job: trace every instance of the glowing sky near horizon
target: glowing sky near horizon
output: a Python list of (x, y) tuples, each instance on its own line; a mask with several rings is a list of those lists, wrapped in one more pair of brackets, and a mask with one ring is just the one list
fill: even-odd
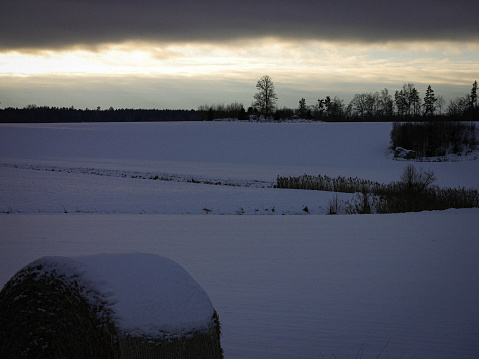
[[(370, 11), (359, 10), (344, 0), (334, 5), (321, 1), (298, 1), (294, 7), (287, 1), (263, 2), (275, 11), (257, 10), (252, 17), (247, 10), (255, 9), (253, 2), (245, 1), (240, 9), (236, 2), (220, 2), (200, 8), (191, 0), (180, 1), (176, 9), (173, 2), (138, 1), (133, 5), (125, 0), (117, 2), (115, 9), (107, 2), (45, 0), (36, 5), (24, 0), (19, 0), (0, 16), (0, 49), (0, 107), (21, 107), (31, 104), (55, 106), (135, 108), (195, 108), (203, 104), (242, 102), (246, 107), (251, 104), (257, 80), (266, 73), (272, 77), (279, 98), (278, 106), (295, 107), (303, 96), (309, 105), (327, 95), (339, 97), (349, 101), (355, 93), (372, 92), (387, 88), (393, 93), (407, 82), (415, 83), (421, 94), (430, 83), (437, 94), (449, 99), (468, 93), (474, 80), (479, 79), (479, 29), (466, 23), (471, 11), (452, 10), (441, 2), (423, 1), (419, 10), (434, 9), (432, 20), (419, 21), (420, 15), (405, 13), (409, 0), (398, 9), (390, 2), (365, 1)], [(301, 10), (301, 6), (313, 9), (319, 5), (326, 20), (310, 16), (310, 11)], [(26, 8), (35, 14), (14, 20), (15, 13)], [(151, 15), (170, 8), (168, 16), (151, 19)], [(212, 9), (230, 19), (210, 18)], [(473, 2), (461, 1), (466, 5), (478, 8)], [(396, 14), (388, 23), (382, 18)], [(304, 16), (304, 22), (294, 22), (300, 16)], [(261, 25), (256, 22), (266, 13)], [(340, 13), (342, 21), (335, 20)], [(455, 3), (454, 10), (462, 4)]]

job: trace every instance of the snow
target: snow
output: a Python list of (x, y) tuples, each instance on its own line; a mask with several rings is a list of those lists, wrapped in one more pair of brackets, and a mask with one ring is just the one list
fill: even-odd
[[(43, 166), (40, 171), (18, 167), (0, 167), (0, 177), (4, 188), (0, 202), (0, 213), (105, 213), (206, 214), (306, 214), (303, 208), (308, 207), (308, 214), (325, 214), (327, 210), (327, 203), (333, 196), (330, 192), (281, 190), (271, 188), (265, 189), (253, 187), (259, 185), (270, 187), (273, 183), (236, 181), (237, 186), (198, 184), (187, 183), (184, 177), (169, 181), (131, 178), (133, 172), (119, 172), (114, 176), (105, 176), (109, 171), (101, 170), (95, 175), (83, 174), (77, 169), (65, 169), (53, 171), (49, 167)], [(350, 199), (352, 194), (340, 194), (339, 198), (345, 200)], [(224, 179), (219, 180), (211, 179), (212, 181), (225, 183)], [(121, 176), (128, 173), (127, 177)]]
[[(274, 124), (215, 122), (200, 123), (0, 125), (0, 211), (7, 214), (0, 215), (0, 285), (4, 284), (22, 266), (43, 256), (75, 257), (103, 253), (148, 253), (171, 259), (183, 267), (207, 293), (222, 322), (222, 344), (226, 358), (282, 358), (355, 357), (364, 343), (364, 357), (376, 357), (390, 338), (381, 358), (470, 358), (479, 356), (479, 287), (477, 280), (479, 269), (479, 209), (467, 209), (387, 215), (328, 216), (323, 214), (332, 193), (268, 188), (277, 175), (315, 174), (353, 176), (384, 182), (396, 180), (409, 161), (396, 161), (388, 151), (391, 123), (350, 124)], [(420, 163), (415, 165), (435, 172), (441, 186), (479, 187), (479, 162), (471, 157), (461, 161)], [(168, 175), (171, 181), (131, 178), (134, 173)], [(188, 178), (233, 182), (236, 186), (214, 185), (188, 182)], [(217, 215), (218, 214), (273, 214), (259, 216)]]
[(479, 353), (477, 335), (479, 328), (479, 287), (477, 282), (479, 247), (479, 209), (389, 215), (309, 216), (229, 216), (183, 215), (104, 215), (100, 214), (62, 215), (53, 214), (0, 216), (2, 232), (0, 271), (0, 283), (4, 283), (23, 265), (43, 255), (77, 256), (108, 252), (113, 253), (148, 252), (166, 257), (180, 264), (205, 290), (218, 313), (222, 324), (222, 344), (227, 358), (317, 358), (320, 351), (327, 357), (354, 357), (364, 342), (366, 357), (376, 357), (383, 345), (391, 338), (390, 343), (383, 354), (385, 358), (399, 358), (404, 351), (404, 358), (472, 358)]
[(172, 336), (179, 336), (188, 334), (195, 330), (208, 330), (214, 310), (209, 297), (194, 279), (178, 264), (166, 258), (157, 255), (141, 253), (119, 253), (69, 257), (59, 257), (45, 256), (28, 265), (35, 268), (39, 263), (42, 267), (41, 272), (51, 272), (55, 270), (58, 275), (65, 275), (66, 282), (74, 278), (81, 286), (85, 286), (86, 292), (82, 293), (92, 305), (103, 304), (112, 314), (115, 323), (122, 332), (136, 336), (146, 336), (156, 338), (161, 338), (165, 335)]
[[(170, 123), (148, 123), (20, 124), (0, 124), (0, 163), (35, 165), (47, 164), (64, 167), (83, 167), (87, 168), (148, 171), (187, 176), (273, 181), (277, 175), (325, 174), (332, 177), (340, 176), (365, 178), (381, 182), (397, 180), (402, 170), (408, 163), (404, 161), (391, 161), (392, 155), (387, 153), (391, 123), (283, 123), (174, 122)], [(424, 169), (434, 169), (440, 186), (477, 186), (479, 175), (478, 161), (462, 161), (458, 162), (423, 163)]]
[(395, 150), (395, 157), (397, 157), (405, 159), (412, 159), (416, 157), (416, 155), (415, 151), (405, 149), (401, 147), (396, 147)]

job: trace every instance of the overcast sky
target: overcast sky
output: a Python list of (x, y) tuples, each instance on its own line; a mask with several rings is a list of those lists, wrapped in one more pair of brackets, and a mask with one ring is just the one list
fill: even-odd
[(4, 0), (0, 6), (0, 106), (23, 106), (30, 104), (57, 106), (97, 107), (195, 108), (202, 104), (242, 102), (249, 107), (254, 94), (256, 81), (264, 74), (271, 75), (279, 97), (278, 106), (296, 106), (303, 96), (309, 105), (327, 95), (339, 97), (349, 101), (354, 93), (379, 91), (386, 86), (393, 93), (408, 81), (414, 83), (423, 95), (428, 84), (447, 99), (468, 93), (474, 80), (479, 80), (479, 2), (474, 0), (447, 1), (443, 0), (290, 1), (276, 0), (211, 1), (185, 0), (167, 1), (151, 0)]

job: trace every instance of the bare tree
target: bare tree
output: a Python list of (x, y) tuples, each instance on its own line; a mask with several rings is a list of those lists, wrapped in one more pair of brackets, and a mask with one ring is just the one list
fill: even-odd
[(401, 181), (408, 193), (415, 194), (420, 193), (436, 181), (436, 177), (433, 171), (429, 170), (427, 171), (421, 170), (423, 169), (417, 170), (411, 163), (405, 167), (403, 172), (400, 177)]
[(467, 109), (470, 108), (470, 97), (467, 93), (466, 95), (462, 97), (458, 97), (454, 100), (450, 100), (450, 102), (447, 109), (447, 115), (452, 116), (462, 116)]
[(379, 115), (386, 116), (391, 116), (393, 115), (393, 111), (394, 103), (392, 97), (389, 93), (387, 88), (384, 88), (379, 95), (378, 104), (378, 109)]
[(351, 102), (352, 108), (357, 116), (364, 118), (367, 117), (372, 117), (376, 115), (378, 110), (378, 103), (379, 95), (376, 91), (376, 94), (368, 93), (355, 94)]
[(253, 105), (263, 114), (268, 117), (273, 111), (275, 107), (278, 98), (276, 94), (274, 89), (274, 85), (270, 76), (266, 75), (257, 81), (256, 87), (258, 91), (254, 96), (254, 101)]

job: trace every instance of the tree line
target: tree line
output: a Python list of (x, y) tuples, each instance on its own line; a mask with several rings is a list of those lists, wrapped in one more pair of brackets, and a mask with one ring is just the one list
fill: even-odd
[(246, 110), (240, 102), (229, 105), (203, 105), (198, 108), (199, 116), (205, 120), (210, 120), (224, 118), (236, 118), (243, 120), (269, 119), (275, 121), (288, 120), (296, 118), (321, 121), (410, 121), (438, 119), (447, 120), (461, 120), (474, 121), (479, 119), (479, 110), (477, 94), (478, 82), (474, 81), (470, 93), (452, 100), (447, 105), (442, 95), (436, 96), (434, 90), (429, 85), (423, 98), (413, 83), (404, 84), (400, 90), (395, 91), (394, 95), (386, 88), (378, 92), (372, 92), (356, 94), (347, 106), (344, 101), (338, 97), (327, 96), (319, 99), (312, 105), (307, 105), (304, 98), (299, 99), (298, 108), (276, 107), (278, 98), (271, 77), (264, 75), (256, 84), (257, 91), (254, 95), (251, 106)]
[(112, 107), (102, 110), (99, 106), (95, 109), (76, 109), (73, 107), (54, 107), (29, 105), (24, 108), (10, 108), (0, 109), (0, 123), (32, 123), (97, 122), (151, 122), (174, 121), (196, 121), (200, 120), (197, 112), (193, 110), (176, 110), (136, 109), (113, 109)]
[(312, 105), (307, 105), (304, 98), (299, 99), (298, 108), (277, 107), (278, 98), (271, 76), (265, 75), (258, 80), (251, 105), (246, 110), (242, 103), (235, 102), (228, 105), (200, 105), (197, 110), (119, 109), (87, 109), (83, 110), (72, 107), (54, 107), (30, 105), (24, 108), (10, 108), (0, 109), (0, 122), (139, 122), (164, 121), (192, 121), (231, 118), (242, 120), (267, 120), (282, 121), (300, 118), (308, 120), (325, 121), (413, 121), (437, 119), (442, 120), (452, 120), (475, 121), (479, 120), (479, 110), (477, 94), (478, 82), (474, 81), (470, 93), (452, 100), (447, 105), (442, 95), (436, 96), (430, 84), (423, 98), (413, 83), (404, 84), (401, 89), (392, 94), (385, 87), (382, 91), (355, 94), (349, 105), (337, 96), (320, 98)]

